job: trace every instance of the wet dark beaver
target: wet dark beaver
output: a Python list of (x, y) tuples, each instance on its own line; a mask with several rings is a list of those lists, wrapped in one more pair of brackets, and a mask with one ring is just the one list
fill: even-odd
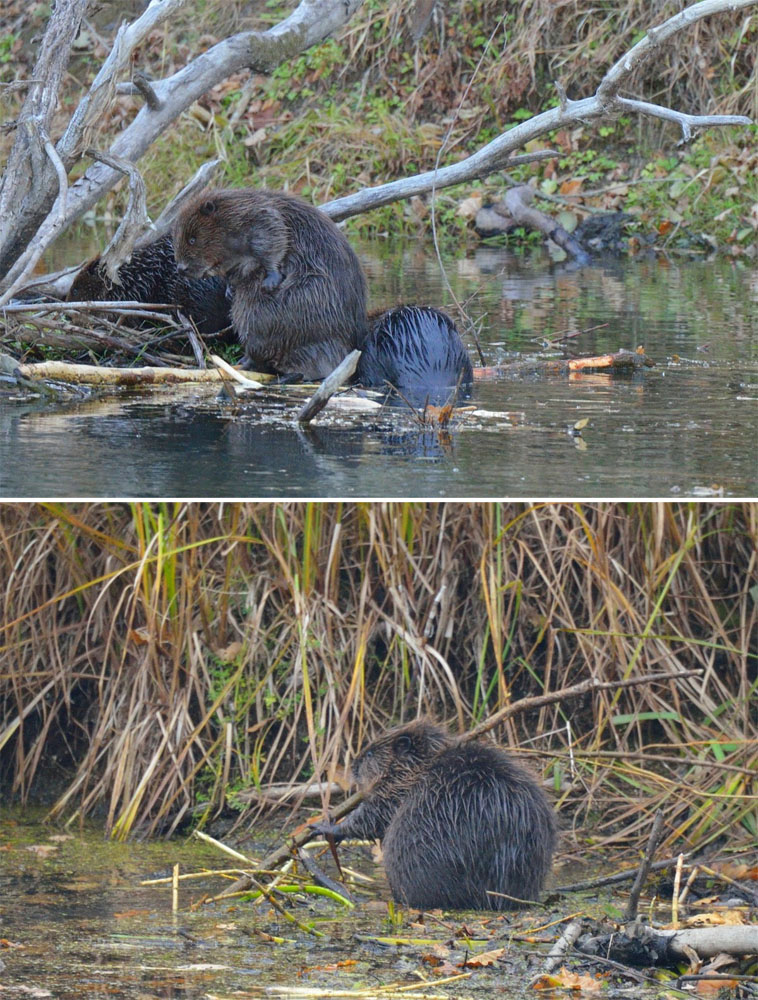
[(322, 378), (331, 372), (353, 348), (361, 348), (367, 332), (365, 279), (356, 255), (337, 226), (319, 210), (296, 197), (272, 191), (249, 189), (221, 189), (200, 194), (181, 211), (174, 229), (175, 254), (179, 270), (195, 277), (218, 275), (226, 278), (233, 290), (231, 319), (246, 352), (243, 367), (285, 375), (298, 374), (307, 379)]
[(471, 364), (459, 333), (452, 320), (447, 314), (433, 307), (404, 305), (384, 312), (375, 318), (358, 364), (357, 379), (367, 386), (380, 386), (388, 384), (399, 390), (412, 403), (423, 403), (427, 397), (431, 402), (443, 402), (457, 385), (464, 387), (469, 386), (473, 376)]
[(341, 824), (315, 824), (316, 832), (333, 833), (338, 841), (347, 837), (381, 838), (385, 868), (394, 899), (418, 909), (509, 909), (519, 906), (519, 901), (536, 900), (550, 870), (556, 835), (555, 815), (536, 779), (506, 752), (490, 744), (456, 741), (437, 725), (421, 720), (393, 729), (366, 747), (353, 762), (353, 775), (366, 798)]
[(91, 261), (82, 268), (75, 279), (67, 296), (68, 301), (93, 301), (114, 300), (174, 304), (192, 319), (202, 334), (215, 333), (231, 325), (230, 304), (226, 282), (220, 277), (194, 278), (179, 273), (175, 260), (172, 239), (170, 235), (134, 250), (130, 259), (119, 267), (117, 284), (110, 280), (99, 257)]

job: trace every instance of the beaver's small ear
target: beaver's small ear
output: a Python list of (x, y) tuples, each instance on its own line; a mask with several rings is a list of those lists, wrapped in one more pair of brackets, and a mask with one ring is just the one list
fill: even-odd
[(410, 735), (406, 734), (401, 734), (396, 737), (394, 745), (396, 751), (400, 753), (409, 753), (413, 748), (413, 741)]
[(217, 205), (215, 200), (209, 199), (202, 204), (200, 208), (200, 213), (206, 215), (211, 215), (215, 213), (217, 209)]

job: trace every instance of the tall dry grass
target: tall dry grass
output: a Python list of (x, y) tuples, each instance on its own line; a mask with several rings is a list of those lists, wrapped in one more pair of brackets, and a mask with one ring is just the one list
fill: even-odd
[[(685, 0), (625, 0), (621, 3), (597, 3), (592, 0), (528, 0), (520, 4), (504, 4), (499, 0), (438, 4), (425, 34), (416, 45), (412, 36), (416, 6), (395, 0), (388, 4), (365, 4), (342, 32), (350, 55), (348, 66), (339, 68), (339, 79), (366, 76), (374, 87), (385, 81), (407, 80), (411, 58), (416, 82), (412, 95), (403, 97), (403, 107), (411, 119), (434, 120), (440, 108), (455, 108), (463, 97), (474, 67), (478, 67), (472, 91), (466, 95), (463, 133), (474, 134), (498, 121), (503, 128), (518, 109), (541, 110), (550, 99), (558, 100), (555, 83), (561, 84), (571, 99), (593, 95), (605, 72), (647, 33), (689, 5)], [(740, 113), (755, 117), (758, 113), (758, 88), (756, 84), (756, 19), (740, 11), (724, 11), (700, 21), (657, 50), (654, 56), (636, 71), (625, 94), (693, 113)], [(487, 55), (483, 57), (484, 40), (492, 37)]]
[(511, 717), (496, 735), (518, 748), (552, 779), (559, 808), (586, 840), (631, 843), (645, 836), (654, 810), (664, 809), (668, 841), (700, 846), (727, 835), (733, 843), (758, 836), (758, 720), (755, 709), (758, 666), (758, 504), (488, 504), (368, 503), (78, 504), (7, 504), (0, 507), (0, 576), (4, 611), (0, 651), (0, 782), (21, 802), (53, 788), (53, 817), (102, 816), (113, 835), (168, 833), (189, 817), (200, 823), (231, 802), (246, 821), (281, 795), (282, 782), (300, 789), (315, 777), (330, 776), (366, 737), (389, 724), (427, 711), (462, 731), (510, 702), (593, 677), (604, 681), (697, 669), (696, 675), (568, 700)]

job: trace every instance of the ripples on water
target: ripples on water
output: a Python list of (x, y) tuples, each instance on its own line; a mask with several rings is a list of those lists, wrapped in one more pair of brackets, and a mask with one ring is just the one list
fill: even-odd
[[(295, 408), (274, 412), (251, 401), (233, 413), (212, 394), (195, 392), (132, 394), (58, 408), (4, 399), (0, 406), (0, 495), (7, 496), (546, 496), (550, 497), (700, 495), (752, 496), (758, 494), (758, 270), (748, 263), (720, 260), (625, 259), (583, 268), (555, 262), (542, 252), (519, 257), (503, 249), (484, 247), (466, 257), (445, 259), (446, 272), (456, 296), (467, 303), (487, 365), (541, 350), (544, 342), (585, 330), (568, 341), (571, 351), (587, 355), (642, 346), (658, 366), (639, 374), (613, 377), (602, 373), (479, 382), (473, 392), (476, 406), (510, 415), (490, 422), (467, 418), (448, 436), (422, 430), (402, 413), (319, 421), (308, 431), (291, 421)], [(416, 302), (450, 306), (435, 257), (420, 245), (401, 247), (376, 242), (358, 248), (369, 278), (372, 307)], [(475, 364), (480, 364), (471, 334), (461, 327)], [(584, 417), (589, 421), (579, 440), (569, 432)]]

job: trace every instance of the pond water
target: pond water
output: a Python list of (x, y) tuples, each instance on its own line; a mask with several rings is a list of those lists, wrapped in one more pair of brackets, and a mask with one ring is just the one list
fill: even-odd
[[(643, 347), (656, 366), (628, 376), (594, 373), (501, 378), (475, 382), (471, 404), (490, 417), (462, 410), (447, 431), (421, 427), (406, 409), (391, 406), (367, 415), (323, 412), (309, 429), (301, 429), (294, 418), (300, 405), (288, 386), (236, 404), (220, 400), (215, 390), (193, 388), (124, 392), (60, 403), (32, 400), (0, 381), (0, 496), (257, 497), (551, 497), (758, 496), (758, 267), (743, 260), (643, 257), (602, 262), (586, 267), (552, 259), (543, 250), (520, 255), (503, 248), (483, 246), (467, 255), (443, 258), (445, 275), (476, 326), (487, 366), (521, 356), (562, 357), (561, 349), (543, 346), (569, 334), (568, 349), (581, 356)], [(451, 301), (437, 259), (426, 246), (377, 241), (357, 246), (369, 279), (372, 307), (408, 302), (444, 305)], [(474, 364), (480, 365), (472, 334), (461, 327)]]
[[(235, 867), (235, 860), (196, 841), (119, 844), (108, 842), (97, 830), (60, 832), (24, 816), (0, 811), (0, 997), (116, 999), (180, 998), (345, 995), (333, 991), (367, 990), (355, 996), (493, 997), (533, 997), (528, 980), (537, 971), (556, 931), (541, 927), (552, 919), (539, 907), (517, 914), (428, 915), (421, 924), (416, 913), (397, 913), (393, 924), (374, 886), (360, 896), (360, 905), (353, 910), (322, 896), (280, 894), (281, 905), (290, 915), (319, 933), (317, 937), (276, 913), (268, 904), (239, 898), (202, 905), (200, 898), (227, 890), (235, 876), (190, 878), (179, 883), (178, 911), (172, 913), (171, 868), (178, 862), (182, 876)], [(479, 967), (462, 968), (468, 957), (497, 948), (501, 954)], [(271, 828), (257, 857), (281, 843), (281, 832)], [(375, 872), (366, 848), (354, 848), (364, 854), (364, 865)], [(373, 992), (395, 985), (404, 992)], [(164, 879), (162, 884), (140, 885), (146, 879)]]

